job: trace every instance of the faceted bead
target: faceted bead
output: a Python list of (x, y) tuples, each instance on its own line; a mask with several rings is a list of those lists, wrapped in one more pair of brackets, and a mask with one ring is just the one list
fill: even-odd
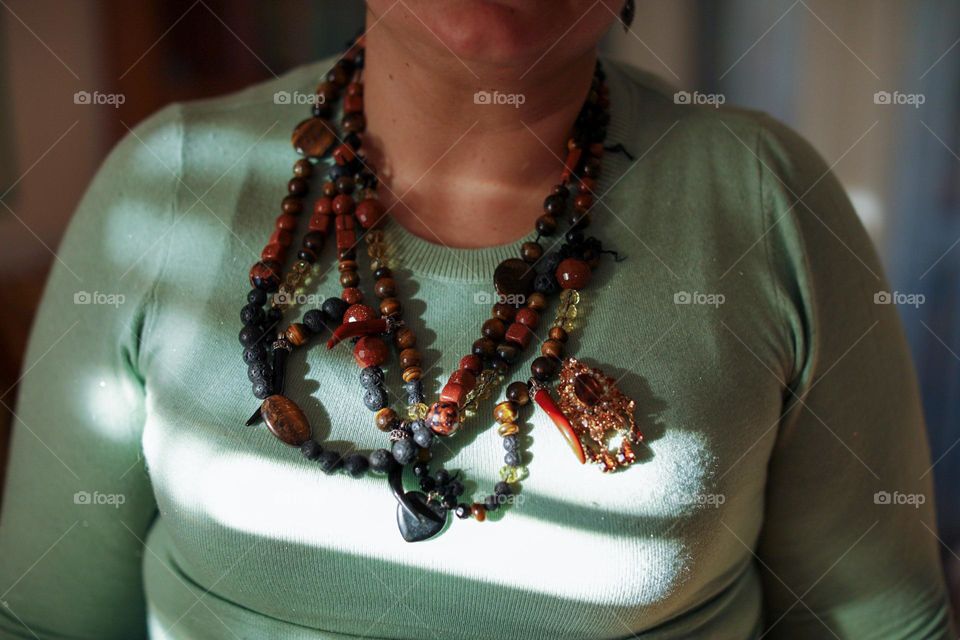
[(450, 402), (437, 402), (432, 405), (425, 419), (427, 425), (438, 435), (445, 436), (452, 434), (459, 428), (460, 422), (459, 409), (456, 403)]
[(362, 368), (373, 366), (379, 366), (385, 363), (389, 355), (389, 349), (383, 340), (376, 336), (363, 336), (355, 343), (353, 354), (358, 365)]
[(311, 431), (309, 423), (305, 415), (298, 405), (288, 398), (282, 395), (272, 395), (265, 399), (261, 406), (261, 413), (268, 428), (278, 439), (289, 445), (298, 447), (311, 438)]
[(589, 282), (591, 278), (591, 271), (589, 266), (585, 261), (574, 258), (567, 258), (560, 263), (555, 273), (555, 277), (562, 288), (567, 289), (580, 289), (585, 287)]

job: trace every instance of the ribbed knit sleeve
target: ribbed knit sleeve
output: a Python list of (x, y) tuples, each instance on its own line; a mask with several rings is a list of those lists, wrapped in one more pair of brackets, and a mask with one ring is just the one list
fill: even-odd
[(135, 638), (147, 635), (141, 564), (144, 537), (157, 508), (141, 454), (141, 438), (147, 403), (142, 365), (149, 354), (140, 350), (144, 335), (150, 331), (154, 288), (162, 269), (174, 213), (180, 165), (180, 137), (177, 107), (169, 107), (143, 122), (112, 151), (81, 201), (57, 253), (31, 337), (20, 382), (0, 528), (0, 635), (4, 638)]
[(794, 345), (794, 360), (784, 399), (786, 408), (769, 462), (764, 523), (757, 551), (763, 571), (766, 627), (770, 638), (827, 637), (894, 640), (957, 637), (950, 632), (949, 611), (939, 564), (929, 455), (915, 377), (896, 308), (885, 294), (891, 292), (874, 250), (836, 177), (807, 143), (783, 125), (765, 117), (759, 147), (761, 180), (768, 232), (765, 238), (783, 316), (787, 342)]

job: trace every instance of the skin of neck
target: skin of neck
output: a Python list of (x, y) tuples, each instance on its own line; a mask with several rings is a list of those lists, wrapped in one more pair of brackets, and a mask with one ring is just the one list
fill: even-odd
[[(472, 248), (505, 244), (529, 234), (537, 217), (542, 214), (542, 202), (563, 169), (567, 138), (590, 87), (597, 53), (592, 45), (576, 55), (547, 56), (531, 66), (463, 61), (438, 42), (412, 41), (374, 24), (368, 14), (368, 31), (365, 37), (364, 104), (367, 126), (364, 149), (381, 181), (379, 196), (396, 222), (419, 238), (451, 247)], [(496, 93), (507, 103), (491, 104), (475, 97)]]

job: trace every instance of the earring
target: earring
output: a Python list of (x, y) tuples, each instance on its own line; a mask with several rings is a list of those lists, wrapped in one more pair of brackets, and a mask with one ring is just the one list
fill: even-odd
[(625, 31), (628, 31), (633, 21), (635, 14), (635, 0), (626, 0), (620, 14), (620, 19)]

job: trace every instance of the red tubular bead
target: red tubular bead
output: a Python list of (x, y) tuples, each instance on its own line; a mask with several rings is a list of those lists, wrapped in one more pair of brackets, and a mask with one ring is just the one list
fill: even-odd
[(453, 403), (458, 406), (462, 406), (466, 398), (466, 391), (462, 385), (453, 382), (445, 384), (440, 394), (440, 401)]
[(448, 382), (457, 384), (463, 387), (466, 392), (468, 393), (476, 387), (477, 382), (473, 373), (466, 369), (461, 368), (454, 372), (449, 378)]
[(314, 208), (314, 213), (318, 214), (329, 215), (333, 213), (333, 200), (328, 197), (324, 196), (317, 199)]
[(564, 164), (565, 168), (561, 175), (561, 182), (565, 183), (569, 181), (579, 164), (582, 153), (581, 148), (576, 148), (569, 151), (566, 160)]
[(315, 213), (309, 220), (309, 231), (318, 231), (322, 233), (327, 233), (332, 215)]
[(508, 328), (505, 335), (506, 341), (510, 342), (524, 349), (529, 345), (533, 335), (531, 330), (526, 326), (517, 322), (513, 322)]
[(261, 252), (261, 260), (266, 261), (271, 261), (282, 262), (285, 257), (285, 248), (277, 243), (268, 243)]
[(335, 228), (337, 231), (344, 230), (351, 230), (355, 229), (355, 223), (353, 217), (348, 215), (337, 215), (335, 218)]
[(356, 232), (353, 230), (344, 229), (342, 230), (338, 230), (336, 234), (336, 239), (337, 249), (342, 251), (353, 248), (357, 242)]
[(528, 327), (532, 330), (537, 328), (539, 321), (539, 315), (535, 310), (528, 307), (524, 307), (517, 310), (515, 317), (515, 321)]
[(269, 239), (267, 244), (278, 244), (286, 249), (291, 246), (293, 239), (293, 235), (291, 232), (280, 229), (275, 229)]
[(363, 111), (363, 99), (362, 95), (347, 95), (343, 100), (344, 113), (359, 113)]
[(276, 220), (275, 225), (277, 229), (281, 229), (287, 231), (295, 231), (297, 224), (297, 218), (290, 214), (281, 214)]
[(459, 368), (469, 371), (475, 375), (479, 375), (483, 370), (483, 364), (482, 360), (479, 356), (472, 354), (462, 357), (459, 363)]
[(386, 362), (389, 354), (389, 350), (386, 344), (381, 338), (374, 336), (364, 336), (359, 339), (354, 348), (353, 355), (359, 367), (364, 368), (370, 366), (380, 366)]
[(353, 82), (348, 84), (346, 88), (346, 94), (349, 96), (359, 96), (363, 95), (363, 85), (359, 83)]

